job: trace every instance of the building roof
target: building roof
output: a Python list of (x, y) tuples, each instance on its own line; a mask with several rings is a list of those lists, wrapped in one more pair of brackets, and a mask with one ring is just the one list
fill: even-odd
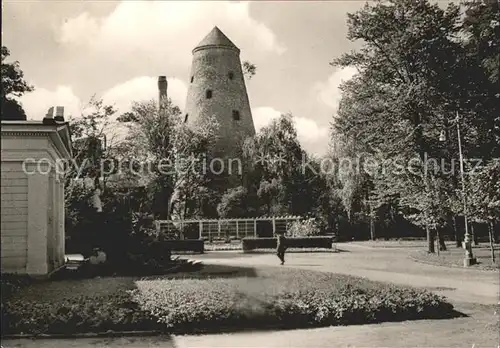
[(1, 120), (1, 131), (2, 137), (9, 134), (17, 136), (21, 134), (48, 134), (57, 148), (65, 157), (70, 158), (72, 157), (72, 150), (71, 137), (69, 123), (67, 122), (48, 124), (41, 121), (35, 121), (31, 120), (27, 121), (21, 120)]
[(200, 49), (211, 47), (223, 47), (230, 48), (240, 51), (235, 44), (216, 26), (215, 26), (209, 34), (205, 36), (205, 38), (194, 48), (193, 52)]

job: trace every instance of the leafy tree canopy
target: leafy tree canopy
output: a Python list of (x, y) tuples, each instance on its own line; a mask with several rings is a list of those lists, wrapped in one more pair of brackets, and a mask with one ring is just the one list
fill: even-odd
[(5, 62), (10, 55), (10, 52), (6, 46), (1, 46), (1, 88), (2, 120), (26, 120), (26, 114), (22, 107), (15, 98), (23, 95), (24, 93), (33, 91), (34, 87), (28, 84), (24, 79), (24, 74), (20, 67), (19, 61), (9, 62), (11, 63)]

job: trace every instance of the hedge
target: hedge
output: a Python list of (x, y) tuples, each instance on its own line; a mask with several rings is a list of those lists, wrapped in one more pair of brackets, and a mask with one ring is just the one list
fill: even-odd
[(172, 252), (179, 251), (188, 251), (200, 253), (204, 253), (204, 239), (185, 239), (183, 240), (165, 240), (161, 242), (163, 247), (172, 251)]
[(47, 282), (26, 286), (2, 306), (2, 334), (47, 334), (119, 331), (155, 330), (171, 333), (215, 332), (248, 328), (283, 328), (375, 323), (373, 322), (439, 318), (448, 318), (454, 315), (453, 306), (441, 297), (424, 290), (401, 287), (349, 276), (311, 271), (269, 267), (257, 269), (232, 267), (219, 265), (191, 275), (187, 273), (169, 277), (129, 278), (125, 277), (97, 278), (75, 281)]
[(8, 302), (5, 309), (6, 313), (2, 313), (2, 328), (4, 334), (17, 334), (21, 333), (38, 334), (64, 334), (115, 331), (137, 331), (154, 329), (156, 323), (149, 313), (141, 310), (137, 303), (132, 301), (128, 292), (123, 289), (111, 295), (101, 296), (79, 296), (75, 298), (62, 298), (58, 301), (49, 302), (41, 301), (26, 301), (18, 300)]
[(167, 333), (197, 333), (244, 329), (317, 327), (321, 326), (361, 324), (389, 321), (401, 321), (428, 318), (444, 318), (453, 315), (453, 306), (443, 298), (427, 291), (396, 286), (374, 282), (355, 277), (309, 271), (285, 270), (279, 267), (276, 271), (272, 270), (258, 271), (256, 277), (197, 279), (160, 279), (142, 280), (137, 283), (138, 289), (131, 291), (134, 300), (140, 304), (141, 310), (151, 313)]
[[(309, 237), (294, 237), (286, 239), (286, 246), (289, 248), (324, 248), (331, 249), (333, 240), (332, 237), (324, 236), (313, 236)], [(248, 251), (258, 249), (272, 249), (277, 247), (277, 238), (243, 238), (242, 241), (242, 247), (243, 251)]]

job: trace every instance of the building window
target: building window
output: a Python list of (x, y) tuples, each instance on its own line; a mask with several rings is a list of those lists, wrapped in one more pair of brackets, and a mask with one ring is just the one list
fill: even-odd
[(233, 120), (237, 120), (236, 121), (240, 120), (240, 114), (238, 110), (233, 110), (232, 112)]
[(229, 79), (232, 80), (233, 80), (234, 76), (234, 73), (233, 72), (229, 72), (228, 75)]
[(193, 83), (194, 79), (194, 76), (191, 76), (191, 78), (190, 82)]
[(207, 90), (206, 93), (206, 97), (207, 99), (211, 99), (212, 97), (212, 90)]
[(184, 123), (186, 123), (188, 120), (188, 114), (186, 114), (184, 119)]

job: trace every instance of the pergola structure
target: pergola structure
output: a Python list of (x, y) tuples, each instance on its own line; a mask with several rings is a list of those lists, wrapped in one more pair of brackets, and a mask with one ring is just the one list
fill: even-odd
[(206, 238), (210, 240), (215, 239), (240, 239), (246, 237), (258, 237), (262, 229), (265, 229), (268, 234), (287, 233), (290, 222), (299, 221), (303, 219), (301, 216), (271, 216), (269, 217), (239, 218), (219, 219), (197, 219), (175, 220), (156, 220), (155, 223), (157, 232), (169, 238), (176, 239), (191, 239), (195, 238), (202, 239)]

